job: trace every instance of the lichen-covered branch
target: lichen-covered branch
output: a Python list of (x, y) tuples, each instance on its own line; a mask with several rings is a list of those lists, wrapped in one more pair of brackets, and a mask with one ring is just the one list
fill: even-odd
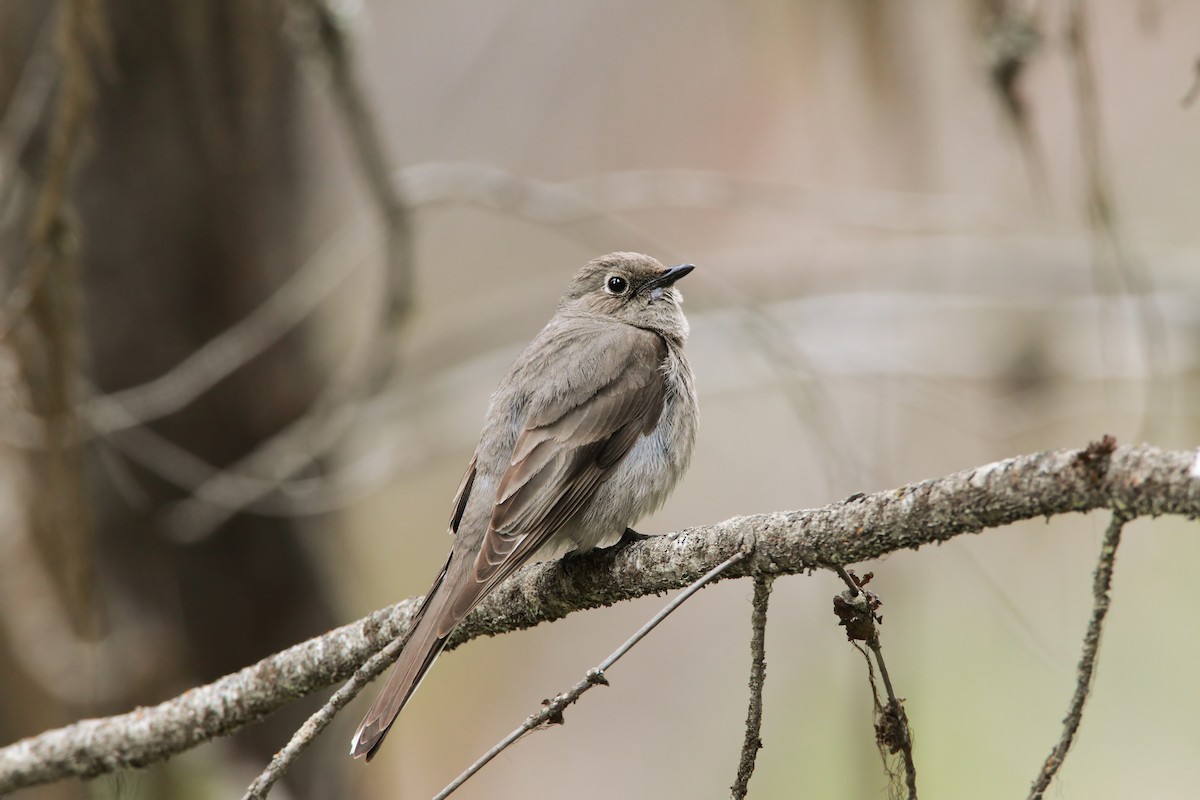
[[(634, 543), (619, 549), (525, 568), (498, 590), (455, 631), (450, 646), (558, 619), (570, 613), (689, 585), (711, 568), (743, 550), (752, 554), (731, 567), (721, 578), (793, 574), (832, 564), (852, 564), (1022, 520), (1106, 508), (1129, 518), (1170, 514), (1194, 519), (1200, 515), (1200, 451), (1166, 451), (1149, 446), (1115, 447), (1109, 439), (1082, 450), (1062, 450), (1022, 456), (892, 490), (853, 498), (818, 509), (744, 516)], [(348, 678), (371, 654), (404, 633), (418, 601), (411, 599), (269, 657), (236, 673), (155, 706), (104, 719), (87, 720), (0, 748), (0, 793), (71, 776), (90, 776), (161, 760), (252, 723), (290, 701)]]

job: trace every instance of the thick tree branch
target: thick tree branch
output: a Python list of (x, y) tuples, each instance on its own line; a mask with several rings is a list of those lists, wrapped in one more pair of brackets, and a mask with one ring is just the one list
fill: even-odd
[[(558, 619), (572, 612), (685, 586), (741, 550), (752, 554), (729, 569), (723, 579), (758, 574), (793, 574), (832, 564), (851, 564), (1021, 520), (1105, 508), (1129, 517), (1175, 514), (1194, 519), (1200, 515), (1200, 451), (1167, 451), (1147, 446), (1114, 448), (1108, 440), (1081, 450), (1064, 450), (1021, 456), (894, 490), (861, 496), (818, 509), (746, 516), (643, 541), (615, 550), (525, 568), (487, 600), (457, 630), (449, 643), (454, 647), (481, 635), (494, 635)], [(0, 748), (0, 793), (72, 776), (91, 776), (161, 760), (251, 723), (292, 700), (348, 678), (365, 659), (405, 631), (418, 600), (411, 599), (272, 656), (231, 675), (155, 706), (108, 718), (87, 720)]]

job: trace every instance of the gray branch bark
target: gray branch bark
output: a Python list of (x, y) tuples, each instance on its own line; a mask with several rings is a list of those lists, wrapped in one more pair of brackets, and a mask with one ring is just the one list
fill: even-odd
[[(564, 561), (535, 565), (522, 570), (481, 605), (452, 635), (451, 648), (483, 635), (496, 635), (554, 620), (573, 612), (688, 586), (711, 568), (743, 550), (750, 553), (721, 577), (795, 574), (834, 564), (847, 565), (1032, 518), (1109, 508), (1131, 518), (1167, 514), (1200, 517), (1200, 451), (1167, 451), (1147, 446), (1114, 448), (1108, 439), (1082, 450), (1062, 450), (1022, 456), (893, 490), (855, 497), (822, 508), (739, 517)], [(253, 723), (291, 701), (347, 678), (370, 655), (405, 632), (419, 599), (410, 599), (264, 659), (238, 672), (154, 706), (107, 718), (86, 720), (19, 741), (0, 750), (0, 793), (74, 776), (87, 777), (158, 761)]]

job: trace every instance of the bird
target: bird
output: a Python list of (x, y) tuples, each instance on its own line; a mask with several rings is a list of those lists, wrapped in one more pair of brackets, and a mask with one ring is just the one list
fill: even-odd
[(676, 282), (695, 269), (690, 263), (667, 267), (647, 254), (616, 252), (591, 260), (575, 274), (551, 319), (516, 359), (491, 397), (480, 440), (453, 500), (448, 530), (455, 537), (450, 553), (410, 624), (407, 638), (386, 683), (354, 733), (350, 754), (372, 760), (399, 714), (443, 648), (452, 630), (479, 602), (524, 564), (615, 545), (624, 538), (643, 538), (628, 526), (660, 507), (689, 466), (697, 433), (698, 407), (692, 372), (683, 351), (689, 328)]

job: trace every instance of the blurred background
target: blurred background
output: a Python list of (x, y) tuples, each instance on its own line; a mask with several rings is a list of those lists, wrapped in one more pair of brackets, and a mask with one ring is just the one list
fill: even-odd
[[(663, 510), (637, 527), (652, 534), (754, 512), (812, 507), (1036, 450), (1083, 445), (1103, 435), (1185, 449), (1200, 439), (1200, 101), (1196, 100), (1198, 3), (984, 0), (896, 3), (863, 0), (441, 3), (88, 0), (7, 0), (0, 16), (0, 741), (162, 700), (428, 587), (446, 551), (450, 500), (473, 449), (489, 394), (519, 349), (546, 322), (573, 270), (600, 253), (626, 248), (698, 267), (683, 284), (703, 419), (692, 470)], [(919, 785), (925, 798), (1023, 797), (1054, 742), (1072, 690), (1104, 514), (1027, 523), (873, 563), (890, 671), (914, 725)], [(738, 580), (702, 591), (608, 674), (613, 686), (586, 696), (561, 727), (526, 738), (462, 788), (456, 797), (723, 797), (734, 778), (745, 716), (751, 583)], [(1052, 791), (1062, 798), (1186, 797), (1200, 781), (1193, 566), (1200, 558), (1195, 523), (1166, 519), (1133, 523), (1121, 553), (1097, 679), (1078, 740)], [(441, 659), (369, 767), (343, 755), (368, 696), (349, 707), (271, 797), (430, 797), (548, 697), (574, 683), (663, 604), (651, 598), (467, 646)], [(764, 741), (751, 797), (878, 798), (890, 787), (875, 750), (865, 666), (830, 614), (837, 578), (822, 574), (778, 579), (769, 613)], [(20, 792), (20, 798), (235, 798), (321, 698), (310, 698), (243, 732), (142, 771)]]

